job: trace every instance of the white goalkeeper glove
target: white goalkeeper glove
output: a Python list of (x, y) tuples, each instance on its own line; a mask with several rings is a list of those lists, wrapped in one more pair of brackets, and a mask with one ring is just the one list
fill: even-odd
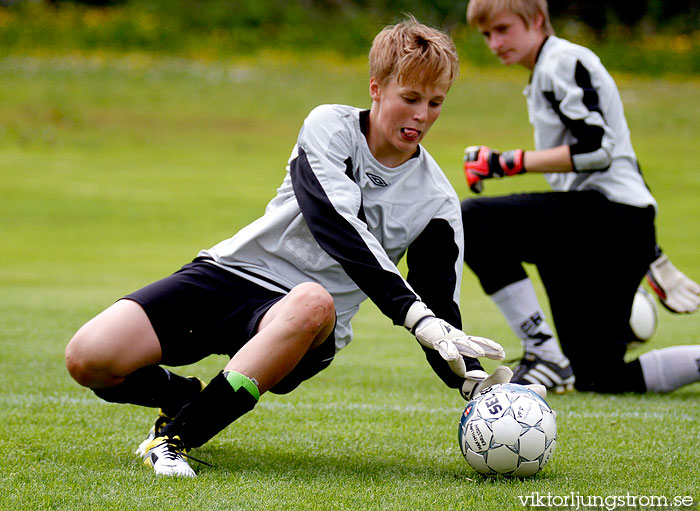
[[(464, 382), (460, 391), (463, 398), (468, 401), (474, 399), (483, 390), (497, 384), (509, 383), (513, 375), (512, 370), (506, 366), (498, 366), (490, 376), (484, 370), (474, 370), (467, 372)], [(523, 386), (533, 391), (545, 400), (547, 392), (545, 385), (535, 384), (528, 384)]]
[(691, 313), (697, 311), (700, 305), (700, 286), (677, 269), (664, 253), (651, 264), (647, 273), (647, 280), (651, 287), (658, 296), (663, 305), (672, 312), (677, 313)]
[(485, 357), (497, 360), (505, 359), (505, 352), (499, 344), (493, 341), (482, 337), (470, 336), (441, 319), (437, 318), (431, 310), (422, 302), (416, 301), (410, 307), (403, 325), (411, 331), (422, 345), (438, 351), (442, 358), (446, 361), (453, 372), (462, 378), (467, 376), (466, 367), (463, 356), (474, 358)]

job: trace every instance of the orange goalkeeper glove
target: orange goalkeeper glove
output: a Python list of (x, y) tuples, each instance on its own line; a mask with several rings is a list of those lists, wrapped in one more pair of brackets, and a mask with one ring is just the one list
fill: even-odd
[(464, 169), (467, 182), (471, 190), (475, 193), (481, 193), (483, 186), (482, 180), (497, 177), (510, 176), (523, 173), (526, 171), (524, 167), (524, 155), (525, 151), (519, 149), (508, 151), (501, 153), (486, 146), (470, 146), (465, 149), (464, 156)]

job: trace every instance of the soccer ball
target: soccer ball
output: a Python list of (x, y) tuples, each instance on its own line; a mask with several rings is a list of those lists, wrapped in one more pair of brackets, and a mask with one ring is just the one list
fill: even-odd
[(555, 448), (557, 435), (555, 414), (546, 401), (525, 386), (511, 383), (495, 385), (486, 389), (468, 403), (461, 417), (458, 437), (461, 450), (468, 463), (479, 473), (487, 475), (499, 474), (518, 477), (525, 477), (534, 475), (549, 461)]
[(658, 322), (658, 308), (656, 302), (650, 293), (640, 286), (635, 295), (632, 306), (632, 310), (629, 323), (635, 338), (631, 342), (646, 342), (653, 336), (656, 330)]

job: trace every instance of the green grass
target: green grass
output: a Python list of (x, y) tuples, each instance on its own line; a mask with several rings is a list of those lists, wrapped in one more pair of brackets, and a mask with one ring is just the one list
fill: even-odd
[[(75, 329), (118, 297), (167, 274), (261, 214), (284, 174), (284, 167), (303, 117), (316, 103), (335, 102), (369, 106), (365, 64), (317, 57), (207, 63), (133, 55), (111, 60), (79, 57), (7, 58), (0, 61), (0, 385), (0, 509), (291, 509), (522, 510), (519, 497), (533, 494), (600, 496), (691, 496), (698, 504), (697, 473), (700, 464), (698, 383), (665, 396), (606, 396), (575, 393), (548, 399), (558, 413), (559, 445), (547, 469), (529, 480), (490, 479), (479, 476), (463, 460), (457, 444), (457, 426), (463, 402), (431, 373), (415, 341), (367, 303), (354, 321), (356, 339), (328, 369), (288, 396), (265, 395), (256, 409), (195, 453), (217, 467), (200, 467), (197, 480), (156, 478), (131, 454), (155, 418), (152, 410), (104, 403), (72, 381), (63, 367), (63, 350)], [(661, 244), (679, 266), (696, 280), (700, 279), (699, 181), (695, 145), (700, 126), (699, 82), (655, 80), (618, 75), (634, 140), (647, 179), (661, 204), (658, 226)], [(465, 69), (450, 93), (443, 114), (425, 143), (463, 196), (467, 194), (459, 166), (463, 146), (484, 142), (498, 148), (532, 147), (522, 90), (526, 73)], [(518, 342), (467, 269), (463, 287), (463, 314), (469, 331), (500, 340), (513, 358), (519, 354)], [(648, 348), (700, 343), (700, 315), (677, 317), (662, 310), (659, 331)], [(489, 194), (546, 188), (543, 179), (529, 175), (487, 184)], [(209, 379), (226, 363), (223, 357), (213, 357), (181, 371)]]

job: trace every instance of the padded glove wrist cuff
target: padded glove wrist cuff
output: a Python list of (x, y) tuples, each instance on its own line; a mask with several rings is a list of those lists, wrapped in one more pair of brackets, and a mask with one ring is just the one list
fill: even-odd
[(521, 149), (517, 149), (515, 150), (505, 151), (500, 156), (500, 160), (501, 166), (505, 175), (508, 176), (525, 173), (526, 171), (524, 164), (524, 156), (525, 152)]
[(422, 301), (417, 301), (412, 304), (407, 313), (404, 323), (404, 327), (411, 331), (413, 333), (416, 327), (421, 320), (427, 317), (435, 317), (435, 315)]

